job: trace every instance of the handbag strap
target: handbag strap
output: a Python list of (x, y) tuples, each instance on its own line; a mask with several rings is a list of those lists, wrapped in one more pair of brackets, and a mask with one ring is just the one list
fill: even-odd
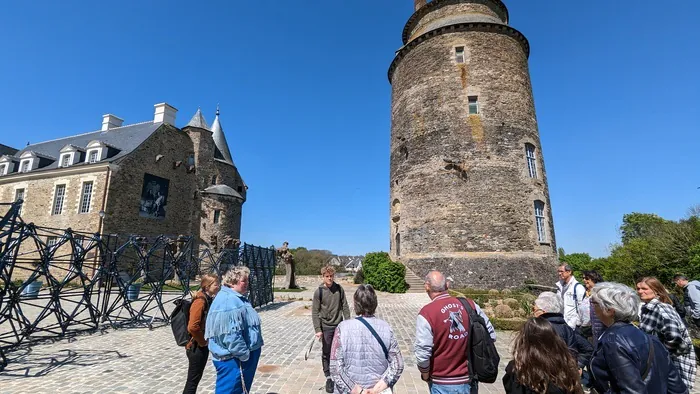
[(644, 374), (643, 373), (642, 378), (644, 381), (647, 377), (651, 369), (651, 365), (654, 357), (654, 346), (653, 341), (648, 335), (647, 337), (649, 345), (649, 349), (647, 362)]
[(380, 345), (384, 353), (385, 357), (388, 361), (389, 355), (388, 350), (383, 342), (377, 333), (374, 329), (364, 318), (360, 316), (355, 319), (359, 321), (363, 324), (364, 324), (374, 337)]

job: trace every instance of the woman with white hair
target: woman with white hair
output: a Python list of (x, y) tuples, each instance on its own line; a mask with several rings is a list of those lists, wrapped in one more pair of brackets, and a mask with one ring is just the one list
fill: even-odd
[(599, 393), (656, 393), (687, 394), (688, 390), (681, 378), (679, 372), (671, 360), (668, 352), (662, 343), (656, 337), (648, 335), (630, 323), (636, 319), (641, 301), (633, 289), (621, 284), (612, 282), (603, 282), (595, 285), (591, 293), (591, 305), (595, 308), (595, 312), (606, 328), (599, 341), (591, 362), (591, 369), (594, 379), (594, 386)]
[(568, 325), (565, 320), (562, 312), (564, 306), (561, 297), (552, 292), (542, 292), (534, 302), (533, 315), (536, 317), (541, 317), (547, 320), (551, 324), (558, 335), (567, 345), (572, 356), (577, 360), (579, 370), (582, 370), (590, 361), (593, 350), (592, 346), (584, 337), (579, 334)]
[(223, 286), (212, 303), (207, 316), (205, 334), (217, 373), (216, 382), (216, 394), (242, 394), (250, 391), (263, 344), (260, 318), (246, 297), (248, 289), (250, 271), (247, 267), (239, 266), (231, 269), (223, 275)]

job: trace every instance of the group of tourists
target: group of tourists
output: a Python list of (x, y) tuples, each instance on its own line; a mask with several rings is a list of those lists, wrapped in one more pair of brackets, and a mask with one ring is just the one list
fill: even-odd
[[(512, 345), (512, 360), (507, 364), (502, 382), (507, 393), (578, 394), (587, 390), (598, 393), (688, 393), (695, 383), (696, 358), (684, 316), (687, 312), (693, 324), (700, 324), (700, 283), (679, 275), (673, 280), (684, 292), (684, 302), (676, 301), (657, 278), (643, 277), (636, 283), (636, 291), (622, 284), (604, 281), (597, 271), (583, 271), (583, 284), (577, 281), (569, 265), (558, 266), (557, 292), (542, 292), (534, 302), (532, 315), (517, 333)], [(352, 319), (344, 288), (335, 281), (335, 269), (328, 265), (320, 271), (324, 282), (313, 292), (312, 321), (316, 337), (322, 344), (322, 368), (326, 377), (325, 392), (347, 394), (388, 394), (401, 376), (405, 363), (391, 325), (374, 315), (379, 303), (372, 285), (359, 285), (352, 298), (356, 317)], [(203, 275), (200, 289), (193, 297), (188, 325), (191, 340), (186, 346), (189, 368), (184, 393), (195, 393), (210, 352), (216, 372), (216, 393), (249, 393), (263, 344), (260, 318), (246, 297), (250, 271), (244, 267), (235, 267), (222, 276), (223, 287), (214, 275)], [(431, 394), (478, 394), (479, 381), (492, 383), (496, 374), (483, 377), (489, 362), (498, 366), (498, 355), (495, 351), (496, 332), (485, 313), (473, 300), (452, 296), (448, 291), (450, 281), (441, 272), (432, 271), (425, 277), (425, 290), (431, 301), (420, 310), (416, 320), (414, 350), (417, 366)], [(495, 350), (484, 353), (485, 343)]]

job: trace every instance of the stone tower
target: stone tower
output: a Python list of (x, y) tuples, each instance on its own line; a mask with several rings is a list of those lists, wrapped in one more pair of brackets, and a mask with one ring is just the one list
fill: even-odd
[(414, 0), (415, 10), (403, 29), (403, 45), (397, 52), (388, 72), (392, 90), (391, 156), (390, 161), (390, 217), (391, 255), (421, 276), (431, 269), (438, 269), (453, 277), (458, 285), (480, 288), (517, 286), (531, 282), (552, 283), (555, 279), (556, 249), (550, 203), (528, 66), (529, 44), (523, 34), (508, 25), (508, 10), (501, 0)]

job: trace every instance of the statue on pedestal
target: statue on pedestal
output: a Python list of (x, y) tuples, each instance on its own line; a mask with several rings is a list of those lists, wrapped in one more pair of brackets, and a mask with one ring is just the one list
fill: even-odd
[(277, 249), (278, 261), (285, 263), (286, 273), (285, 282), (282, 288), (289, 289), (295, 289), (299, 287), (296, 285), (295, 274), (295, 266), (293, 254), (291, 252), (288, 247), (288, 242), (285, 241), (281, 247)]

